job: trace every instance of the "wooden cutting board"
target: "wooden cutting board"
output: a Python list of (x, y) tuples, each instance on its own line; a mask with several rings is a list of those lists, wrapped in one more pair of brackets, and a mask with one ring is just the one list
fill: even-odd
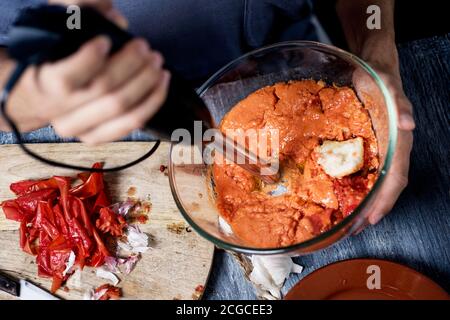
[[(192, 231), (184, 221), (172, 198), (167, 173), (160, 172), (160, 166), (168, 164), (169, 143), (162, 143), (157, 152), (149, 159), (125, 171), (105, 174), (109, 192), (113, 202), (126, 199), (129, 187), (136, 187), (136, 196), (144, 200), (149, 196), (152, 204), (148, 223), (139, 225), (143, 231), (150, 235), (152, 249), (143, 254), (134, 271), (127, 275), (119, 275), (121, 281), (118, 286), (122, 288), (124, 299), (194, 299), (200, 297), (196, 289), (198, 285), (205, 286), (211, 267), (214, 250), (214, 246)], [(104, 161), (106, 166), (121, 164), (139, 157), (149, 150), (153, 143), (146, 142), (121, 142), (92, 147), (77, 143), (51, 144), (33, 144), (33, 149), (43, 155), (51, 158), (87, 166), (96, 161)], [(36, 161), (27, 156), (16, 145), (0, 145), (0, 201), (15, 197), (9, 189), (10, 182), (26, 179), (37, 179), (57, 175), (68, 175), (75, 176), (76, 172), (47, 166)], [(0, 271), (18, 278), (24, 278), (48, 290), (52, 284), (50, 280), (37, 277), (37, 268), (34, 257), (21, 251), (19, 244), (18, 222), (6, 220), (0, 209)], [(82, 272), (78, 272), (71, 277), (67, 283), (68, 291), (58, 290), (57, 295), (65, 299), (82, 299), (85, 291), (108, 282), (107, 280), (98, 278), (93, 268), (85, 268)], [(10, 295), (0, 292), (0, 299), (13, 299)], [(181, 233), (174, 232), (172, 226), (183, 226)]]

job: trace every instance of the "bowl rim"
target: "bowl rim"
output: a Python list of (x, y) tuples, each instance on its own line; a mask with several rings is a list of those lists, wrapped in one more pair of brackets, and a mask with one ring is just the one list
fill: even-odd
[[(260, 48), (247, 53), (230, 62), (213, 74), (197, 91), (198, 94), (201, 98), (209, 87), (220, 77), (234, 65), (253, 55), (276, 49), (286, 47), (319, 49), (319, 50), (343, 56), (357, 64), (370, 75), (380, 89), (387, 106), (389, 127), (389, 135), (385, 161), (383, 166), (379, 173), (378, 177), (370, 191), (353, 212), (330, 229), (308, 240), (288, 246), (272, 248), (259, 248), (233, 244), (220, 239), (200, 227), (190, 216), (185, 210), (178, 196), (174, 175), (173, 164), (171, 160), (173, 145), (170, 147), (169, 160), (169, 182), (173, 198), (177, 206), (184, 218), (193, 228), (197, 232), (203, 237), (219, 247), (236, 252), (247, 254), (269, 255), (278, 254), (285, 254), (312, 247), (320, 243), (334, 235), (352, 222), (358, 216), (362, 213), (362, 209), (369, 201), (373, 199), (375, 193), (381, 186), (391, 166), (397, 142), (398, 129), (397, 128), (397, 115), (396, 106), (386, 86), (380, 77), (369, 64), (353, 54), (334, 46), (313, 41), (307, 41), (299, 40), (281, 42)], [(314, 252), (334, 244), (347, 237), (349, 232), (338, 240), (322, 248), (311, 250)]]

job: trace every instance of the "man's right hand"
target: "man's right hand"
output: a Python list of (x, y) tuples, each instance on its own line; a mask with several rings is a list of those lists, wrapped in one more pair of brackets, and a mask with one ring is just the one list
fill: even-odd
[[(21, 131), (27, 131), (51, 124), (59, 135), (65, 137), (76, 137), (85, 142), (92, 144), (116, 140), (141, 127), (156, 113), (166, 98), (170, 74), (162, 68), (163, 60), (161, 54), (150, 49), (146, 41), (142, 39), (133, 40), (112, 56), (108, 56), (111, 44), (107, 37), (99, 36), (82, 46), (76, 53), (62, 60), (28, 68), (12, 94), (8, 106), (8, 113), (18, 124)], [(67, 1), (50, 1), (54, 3), (73, 4), (88, 4), (94, 6), (111, 19), (123, 26), (127, 23), (125, 19), (113, 9), (110, 1), (97, 0)]]

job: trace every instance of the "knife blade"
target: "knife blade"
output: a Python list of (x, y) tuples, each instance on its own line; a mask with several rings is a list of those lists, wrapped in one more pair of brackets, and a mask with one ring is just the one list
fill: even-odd
[(41, 288), (23, 279), (17, 280), (10, 277), (4, 274), (0, 273), (0, 290), (10, 294), (19, 298), (22, 300), (60, 300), (60, 299)]

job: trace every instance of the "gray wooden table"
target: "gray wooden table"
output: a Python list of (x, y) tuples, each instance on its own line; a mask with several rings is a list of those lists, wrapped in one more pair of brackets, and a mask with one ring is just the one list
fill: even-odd
[[(369, 227), (360, 234), (349, 238), (325, 250), (306, 256), (297, 258), (297, 262), (306, 267), (301, 275), (290, 276), (283, 289), (284, 293), (304, 276), (321, 267), (336, 261), (359, 257), (381, 258), (401, 263), (413, 268), (435, 280), (450, 293), (450, 103), (450, 35), (426, 39), (400, 45), (399, 50), (404, 88), (415, 109), (416, 125), (414, 147), (412, 152), (409, 185), (390, 214), (376, 226)], [(217, 250), (212, 273), (203, 298), (210, 299), (256, 299), (253, 288), (244, 277), (239, 265), (228, 253)]]

